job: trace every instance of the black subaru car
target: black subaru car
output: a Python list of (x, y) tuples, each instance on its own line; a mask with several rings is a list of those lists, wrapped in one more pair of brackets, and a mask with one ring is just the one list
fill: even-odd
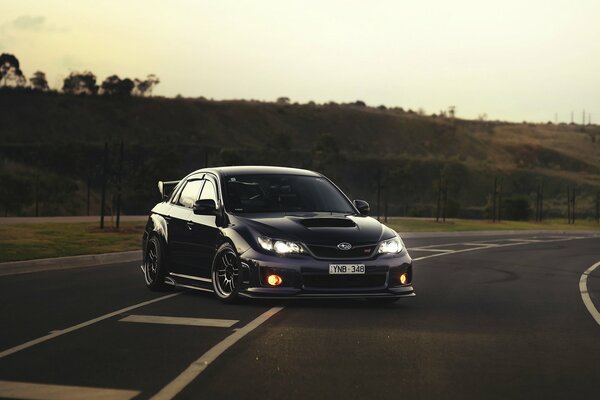
[(369, 216), (369, 204), (361, 200), (350, 201), (339, 188), (323, 175), (307, 170), (280, 167), (236, 166), (197, 170), (179, 181), (162, 182), (158, 184), (162, 199), (151, 211), (143, 237), (143, 271), (147, 286), (155, 291), (169, 285), (214, 292), (223, 301), (230, 302), (240, 297), (314, 298), (329, 297), (337, 298), (360, 297), (392, 302), (401, 297), (414, 296), (412, 284), (412, 261), (401, 239), (396, 232)]

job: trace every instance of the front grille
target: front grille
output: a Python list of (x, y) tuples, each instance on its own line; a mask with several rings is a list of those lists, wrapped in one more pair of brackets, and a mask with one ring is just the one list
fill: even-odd
[(303, 284), (305, 288), (339, 289), (370, 288), (380, 287), (385, 285), (386, 277), (386, 273), (376, 273), (378, 274), (344, 275), (334, 275), (312, 274), (303, 274)]
[(368, 258), (373, 252), (376, 246), (377, 245), (372, 245), (358, 246), (354, 247), (349, 250), (341, 250), (334, 246), (307, 245), (311, 251), (317, 258), (338, 259), (357, 259)]

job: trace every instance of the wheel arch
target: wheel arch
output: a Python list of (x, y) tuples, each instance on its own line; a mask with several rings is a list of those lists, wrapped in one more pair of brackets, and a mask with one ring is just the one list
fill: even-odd
[[(158, 214), (151, 214), (148, 221), (144, 236), (143, 257), (146, 257), (147, 248), (147, 244), (149, 240), (153, 237), (157, 237), (160, 242), (162, 246), (162, 255), (165, 259), (166, 262), (169, 258), (168, 233), (168, 225), (166, 219), (162, 215)], [(168, 262), (165, 263), (168, 265)]]
[(215, 246), (215, 253), (223, 243), (227, 242), (232, 245), (236, 252), (240, 255), (247, 251), (251, 247), (250, 245), (242, 233), (237, 230), (233, 228), (223, 228), (221, 232)]

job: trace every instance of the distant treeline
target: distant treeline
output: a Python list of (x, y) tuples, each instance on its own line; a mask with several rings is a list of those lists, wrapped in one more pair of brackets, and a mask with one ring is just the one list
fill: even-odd
[[(144, 79), (119, 78), (117, 74), (107, 77), (99, 86), (97, 83), (97, 77), (90, 71), (72, 72), (63, 80), (63, 84), (61, 91), (66, 94), (85, 95), (109, 95), (128, 96), (132, 95), (143, 96), (150, 95), (153, 89), (160, 81), (156, 75), (150, 74)], [(0, 88), (25, 89), (44, 92), (52, 90), (49, 87), (45, 72), (40, 71), (35, 71), (28, 81), (21, 68), (21, 64), (17, 57), (12, 54), (6, 53), (0, 54)]]

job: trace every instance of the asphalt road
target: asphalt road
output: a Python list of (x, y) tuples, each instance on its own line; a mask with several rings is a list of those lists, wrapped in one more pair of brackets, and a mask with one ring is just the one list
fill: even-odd
[[(600, 237), (568, 234), (517, 234), (509, 236), (410, 238), (405, 240), (414, 261), (414, 279), (417, 296), (389, 305), (375, 305), (362, 300), (310, 301), (252, 301), (232, 306), (221, 304), (208, 293), (182, 291), (155, 293), (146, 290), (138, 264), (125, 264), (0, 277), (0, 398), (149, 398), (161, 392), (162, 398), (219, 399), (395, 398), (410, 399), (456, 398), (465, 399), (597, 398), (600, 394), (600, 327), (583, 303), (579, 283), (584, 271), (600, 260)], [(600, 309), (600, 267), (588, 276), (587, 289), (596, 309)], [(255, 319), (263, 315), (264, 322), (259, 326)], [(151, 321), (141, 324), (140, 315)]]

